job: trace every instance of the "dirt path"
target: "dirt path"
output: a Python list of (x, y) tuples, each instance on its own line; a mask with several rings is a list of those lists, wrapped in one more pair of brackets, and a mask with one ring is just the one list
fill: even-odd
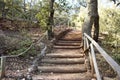
[(58, 42), (54, 44), (52, 52), (47, 54), (46, 55), (40, 62), (39, 60), (39, 68), (38, 66), (39, 72), (35, 75), (33, 76), (33, 80), (90, 80), (90, 78), (87, 73), (86, 65), (85, 64), (85, 60), (84, 56), (83, 51), (80, 46), (81, 42), (81, 33), (78, 31), (72, 31), (68, 33), (65, 36), (59, 40), (58, 41)]

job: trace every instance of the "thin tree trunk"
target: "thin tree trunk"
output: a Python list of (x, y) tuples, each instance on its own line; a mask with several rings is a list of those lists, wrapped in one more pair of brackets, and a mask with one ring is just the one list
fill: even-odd
[(48, 39), (51, 39), (53, 37), (52, 28), (52, 27), (54, 23), (53, 16), (54, 18), (54, 8), (53, 10), (54, 2), (56, 0), (50, 0), (50, 12), (48, 22)]
[(94, 20), (94, 32), (93, 39), (98, 42), (99, 32), (99, 16), (96, 16)]
[(26, 0), (24, 0), (24, 12), (26, 12)]
[(94, 33), (93, 38), (97, 41), (98, 41), (99, 31), (99, 20), (98, 9), (97, 5), (98, 6), (97, 0), (89, 0), (87, 1), (88, 5), (87, 7), (88, 9), (88, 13), (83, 25), (82, 30), (83, 33), (87, 33), (88, 35), (92, 37), (91, 32), (93, 24), (94, 24)]

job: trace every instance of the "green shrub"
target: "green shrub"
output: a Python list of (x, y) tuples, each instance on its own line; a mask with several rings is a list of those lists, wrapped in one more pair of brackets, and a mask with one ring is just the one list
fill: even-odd
[(119, 23), (120, 21), (120, 10), (115, 8), (102, 8), (99, 13), (100, 17), (100, 32), (103, 32), (101, 33), (106, 32), (108, 33), (106, 37), (105, 35), (105, 39), (101, 42), (103, 42), (103, 46), (110, 51), (107, 52), (120, 64), (120, 49), (119, 49), (115, 46), (120, 45), (119, 42), (120, 44), (120, 35), (119, 37), (120, 33), (120, 27), (119, 29), (120, 25)]

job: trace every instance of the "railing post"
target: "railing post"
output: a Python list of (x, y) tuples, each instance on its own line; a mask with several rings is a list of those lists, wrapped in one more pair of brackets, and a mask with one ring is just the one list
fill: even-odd
[[(95, 75), (94, 74), (94, 70), (93, 59), (91, 58), (93, 58), (90, 52), (88, 49), (88, 53), (87, 55), (90, 57), (88, 57), (90, 66), (91, 66), (91, 74), (92, 72), (91, 76)], [(87, 50), (88, 48), (89, 50), (90, 45), (90, 43), (87, 38), (85, 38), (86, 44)]]
[(1, 74), (0, 79), (2, 79), (5, 75), (5, 68), (6, 58), (7, 57), (3, 56), (1, 58)]
[(84, 50), (85, 51), (87, 47), (86, 48), (85, 36), (83, 38), (83, 44), (84, 48), (83, 46)]
[(88, 72), (90, 72), (90, 61), (88, 52), (89, 50), (89, 44), (87, 39), (84, 35), (83, 37), (83, 44), (85, 57), (85, 64)]

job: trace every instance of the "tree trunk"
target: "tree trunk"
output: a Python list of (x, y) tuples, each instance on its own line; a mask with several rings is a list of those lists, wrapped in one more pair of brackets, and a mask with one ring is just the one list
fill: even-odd
[(92, 36), (91, 32), (93, 24), (94, 24), (94, 35), (93, 36), (94, 40), (98, 41), (99, 31), (99, 20), (98, 9), (97, 5), (98, 6), (97, 0), (89, 0), (87, 1), (88, 5), (87, 7), (88, 9), (88, 13), (83, 25), (82, 31), (83, 33), (87, 33), (88, 35), (92, 37)]
[(53, 35), (52, 31), (52, 27), (54, 23), (53, 16), (54, 18), (54, 8), (53, 10), (54, 2), (56, 0), (50, 0), (50, 10), (48, 22), (48, 39), (51, 39)]
[(98, 42), (99, 32), (99, 16), (96, 16), (94, 20), (94, 32), (93, 39)]
[(0, 9), (1, 9), (2, 17), (3, 18), (7, 17), (6, 16), (5, 9), (5, 4), (4, 0), (0, 1), (1, 8)]
[(26, 0), (24, 0), (24, 11), (26, 14)]

